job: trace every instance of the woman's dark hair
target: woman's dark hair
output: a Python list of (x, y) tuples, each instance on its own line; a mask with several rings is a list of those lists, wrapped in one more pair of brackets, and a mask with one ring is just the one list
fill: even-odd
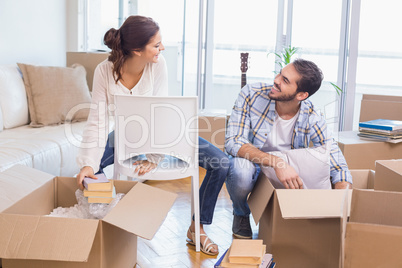
[(313, 95), (320, 87), (323, 79), (323, 75), (321, 71), (316, 64), (310, 61), (301, 59), (297, 59), (292, 62), (297, 72), (300, 74), (301, 78), (297, 83), (297, 92), (305, 92), (309, 93), (309, 97)]
[(150, 40), (159, 30), (158, 24), (151, 18), (137, 15), (138, 16), (129, 16), (118, 30), (112, 28), (107, 31), (104, 36), (104, 44), (112, 50), (108, 60), (113, 63), (113, 73), (116, 83), (121, 79), (121, 70), (126, 60), (132, 56), (132, 51), (139, 51), (143, 50)]

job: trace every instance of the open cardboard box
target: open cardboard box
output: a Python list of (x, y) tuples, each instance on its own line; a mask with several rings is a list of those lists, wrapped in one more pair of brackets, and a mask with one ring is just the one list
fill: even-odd
[[(55, 177), (50, 179), (49, 175), (24, 166), (15, 166), (0, 174), (0, 180), (1, 190), (8, 193), (6, 197), (1, 196), (2, 211), (0, 215), (0, 252), (3, 268), (16, 267), (83, 267), (98, 268), (102, 267), (131, 268), (135, 266), (137, 258), (137, 235), (147, 239), (152, 239), (176, 199), (176, 194), (165, 191), (134, 181), (115, 181), (116, 193), (126, 193), (119, 203), (101, 220), (48, 217), (47, 215), (56, 207), (70, 207), (76, 204), (75, 192), (77, 189), (75, 177)], [(26, 180), (37, 181), (33, 190), (24, 196), (17, 194)], [(19, 195), (18, 199), (7, 200), (9, 196), (15, 195)], [(42, 183), (38, 182), (43, 175), (45, 177)]]
[(361, 190), (355, 189), (353, 191), (350, 218), (346, 228), (344, 268), (367, 267), (401, 267), (402, 261), (402, 215), (401, 211), (402, 197), (402, 193), (396, 192)]
[(281, 267), (300, 267), (321, 268), (342, 267), (343, 257), (343, 241), (348, 212), (348, 196), (351, 190), (316, 190), (312, 189), (300, 190), (275, 189), (262, 171), (248, 200), (249, 205), (256, 224), (259, 223), (259, 239), (262, 239), (267, 246), (267, 252), (273, 254), (276, 263)]

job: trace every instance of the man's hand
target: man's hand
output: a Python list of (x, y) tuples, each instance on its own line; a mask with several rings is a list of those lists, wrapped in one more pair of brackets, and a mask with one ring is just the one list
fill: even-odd
[(341, 181), (335, 184), (335, 189), (352, 189), (352, 184), (348, 183), (350, 182), (343, 181)]
[(285, 162), (283, 161), (279, 161), (274, 168), (276, 174), (281, 183), (285, 186), (286, 189), (303, 189), (303, 183), (297, 172), (294, 169), (294, 168), (289, 165)]
[(139, 177), (140, 176), (145, 174), (149, 172), (153, 169), (156, 168), (157, 164), (152, 162), (150, 162), (147, 160), (141, 160), (134, 162), (133, 165), (137, 165), (136, 169), (135, 167), (135, 172), (138, 172)]
[(77, 186), (82, 190), (84, 189), (84, 187), (82, 183), (84, 178), (85, 177), (89, 177), (94, 179), (98, 179), (97, 178), (94, 174), (94, 173), (93, 169), (89, 166), (86, 166), (82, 168), (76, 178), (77, 182)]

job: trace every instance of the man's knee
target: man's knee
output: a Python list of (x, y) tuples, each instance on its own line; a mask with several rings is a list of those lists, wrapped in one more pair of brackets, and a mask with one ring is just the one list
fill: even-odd
[(243, 158), (237, 157), (235, 157), (230, 159), (230, 168), (228, 176), (229, 183), (231, 183), (243, 185), (248, 185), (253, 183), (253, 178), (256, 171), (256, 167), (255, 164), (248, 160)]

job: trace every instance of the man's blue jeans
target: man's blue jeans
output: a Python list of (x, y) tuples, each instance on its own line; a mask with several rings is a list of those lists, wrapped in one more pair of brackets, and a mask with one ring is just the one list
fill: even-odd
[(229, 156), (229, 160), (230, 166), (226, 182), (227, 189), (233, 204), (233, 213), (238, 216), (250, 216), (250, 210), (247, 201), (248, 196), (251, 192), (255, 184), (259, 174), (261, 170), (258, 165), (244, 158), (239, 157), (235, 157)]
[[(199, 136), (199, 166), (206, 169), (206, 175), (203, 180), (199, 193), (200, 201), (200, 224), (211, 224), (214, 210), (218, 196), (229, 170), (229, 160), (227, 155), (218, 148)], [(103, 157), (102, 157), (100, 166), (97, 174), (102, 173), (104, 168), (114, 163), (114, 131), (109, 134)]]

